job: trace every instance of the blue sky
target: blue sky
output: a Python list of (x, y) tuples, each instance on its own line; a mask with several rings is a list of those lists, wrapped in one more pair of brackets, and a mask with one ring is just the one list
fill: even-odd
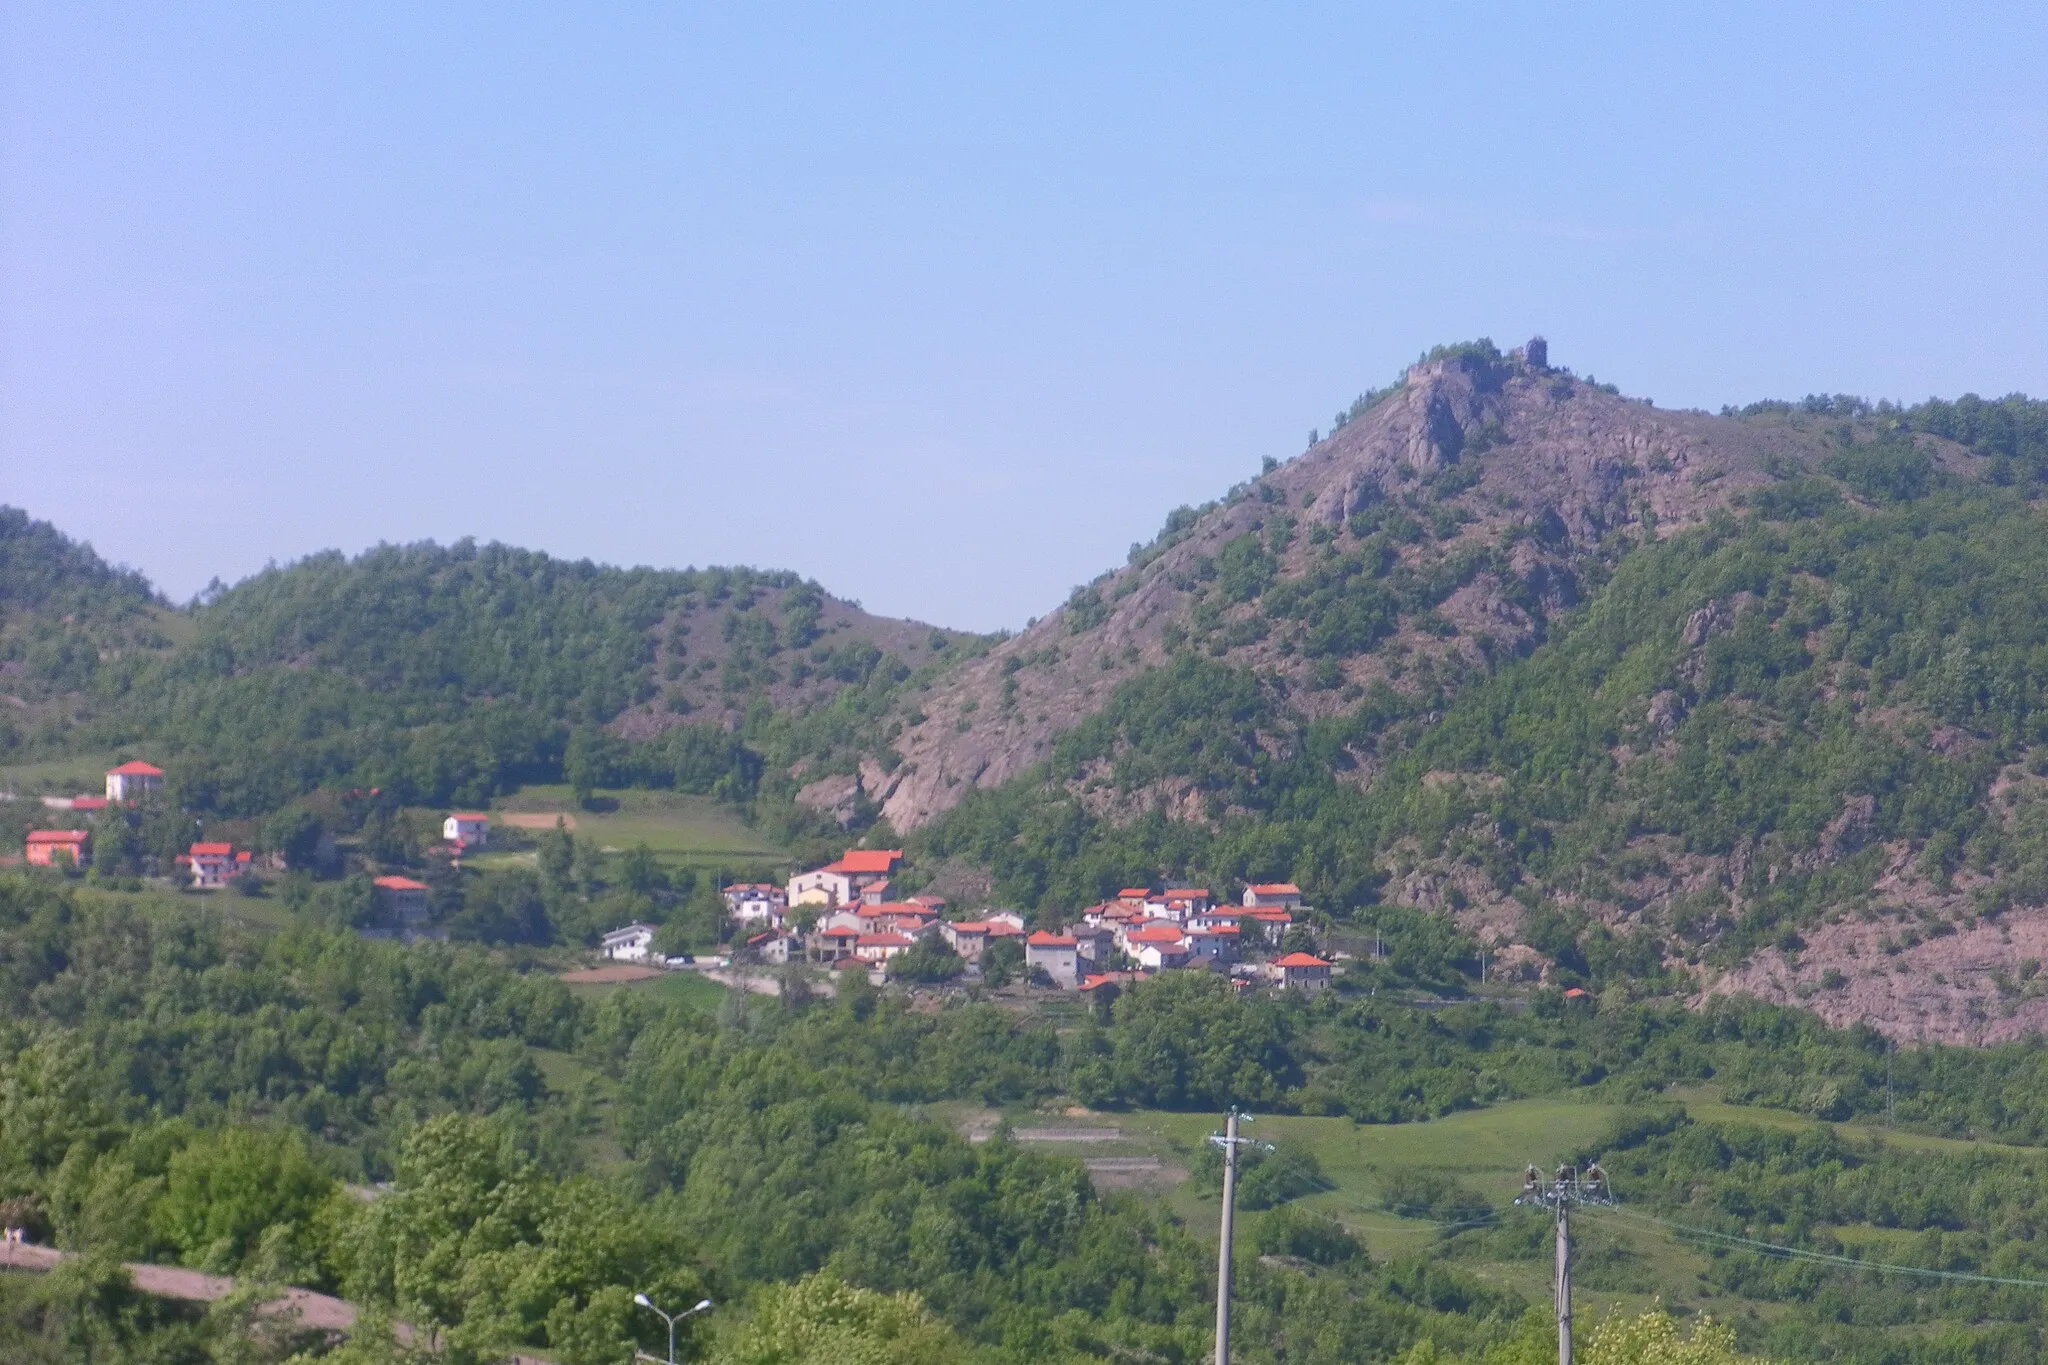
[(2041, 6), (1310, 5), (76, 5), (17, 0), (0, 10), (0, 495), (153, 575), (175, 597), (323, 547), (473, 535), (617, 563), (790, 566), (875, 610), (979, 629), (1021, 625), (1154, 532), (1170, 507), (1216, 495), (1438, 341), (1548, 335), (1554, 360), (1675, 407), (1842, 390), (1880, 398), (2048, 390), (2048, 26)]

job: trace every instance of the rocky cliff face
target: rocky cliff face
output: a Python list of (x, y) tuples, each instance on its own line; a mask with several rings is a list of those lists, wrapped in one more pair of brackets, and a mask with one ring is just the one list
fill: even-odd
[[(862, 788), (900, 831), (922, 825), (975, 789), (1004, 783), (1046, 757), (1058, 736), (1105, 705), (1118, 683), (1165, 662), (1175, 649), (1194, 649), (1281, 680), (1298, 709), (1319, 716), (1354, 708), (1376, 680), (1400, 689), (1436, 663), (1526, 649), (1542, 636), (1547, 615), (1577, 599), (1584, 576), (1628, 545), (1696, 523), (1744, 489), (1768, 482), (1771, 460), (1813, 454), (1812, 431), (1653, 408), (1513, 354), (1453, 354), (1415, 366), (1397, 390), (1298, 458), (1266, 473), (1080, 592), (1064, 607), (914, 699), (894, 748), (900, 763), (867, 765)], [(1344, 577), (1358, 556), (1391, 556), (1391, 572), (1415, 585), (1386, 621), (1333, 635), (1315, 618), (1368, 584)], [(1275, 613), (1290, 584), (1315, 610)]]

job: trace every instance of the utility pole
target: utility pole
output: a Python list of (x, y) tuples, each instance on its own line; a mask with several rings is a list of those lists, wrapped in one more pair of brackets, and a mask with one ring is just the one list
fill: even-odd
[[(1215, 1365), (1229, 1365), (1229, 1343), (1234, 1201), (1238, 1166), (1238, 1151), (1242, 1146), (1254, 1145), (1254, 1140), (1239, 1137), (1239, 1121), (1251, 1121), (1233, 1106), (1228, 1112), (1225, 1133), (1209, 1137), (1210, 1143), (1222, 1149), (1224, 1164), (1221, 1217), (1216, 1319)], [(1256, 1143), (1267, 1150), (1271, 1150), (1270, 1144)]]
[(1598, 1164), (1589, 1164), (1582, 1173), (1569, 1165), (1560, 1165), (1553, 1181), (1547, 1186), (1540, 1171), (1533, 1165), (1527, 1168), (1523, 1193), (1514, 1201), (1517, 1205), (1550, 1207), (1554, 1212), (1556, 1237), (1554, 1284), (1554, 1301), (1558, 1334), (1558, 1365), (1572, 1365), (1571, 1253), (1569, 1211), (1572, 1206), (1612, 1206), (1616, 1201)]

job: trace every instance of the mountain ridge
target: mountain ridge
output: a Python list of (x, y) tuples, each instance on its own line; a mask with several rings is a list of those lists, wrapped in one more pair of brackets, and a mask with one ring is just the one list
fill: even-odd
[[(1497, 650), (1513, 653), (1540, 639), (1545, 618), (1578, 599), (1579, 580), (1615, 534), (1669, 536), (1770, 482), (1775, 462), (1808, 462), (1824, 453), (1827, 441), (1813, 422), (1761, 425), (1723, 416), (1655, 409), (1516, 352), (1480, 343), (1423, 359), (1394, 389), (1309, 451), (1264, 473), (1244, 489), (1080, 590), (1064, 606), (958, 671), (915, 702), (886, 766), (872, 760), (862, 768), (865, 790), (899, 830), (918, 828), (954, 805), (965, 791), (1001, 785), (1047, 757), (1057, 737), (1100, 708), (1120, 682), (1166, 662), (1180, 644), (1172, 628), (1208, 603), (1218, 606), (1224, 646), (1202, 641), (1210, 655), (1260, 668), (1287, 681), (1298, 704), (1311, 716), (1351, 710), (1386, 673), (1380, 641), (1425, 658)], [(1244, 601), (1218, 603), (1203, 590), (1227, 544), (1266, 530), (1267, 578), (1284, 589), (1312, 578), (1316, 560), (1385, 535), (1384, 520), (1434, 515), (1463, 520), (1446, 534), (1415, 537), (1394, 552), (1418, 573), (1447, 566), (1463, 579), (1421, 610), (1394, 608), (1392, 621), (1366, 622), (1348, 638), (1317, 642), (1230, 640), (1230, 625), (1252, 615)], [(1504, 562), (1474, 566), (1476, 551), (1504, 549)], [(1285, 522), (1291, 529), (1275, 554), (1269, 527)], [(1944, 461), (1970, 459), (1944, 441)], [(1322, 598), (1342, 597), (1350, 582), (1338, 582)], [(1360, 525), (1379, 508), (1382, 525)]]

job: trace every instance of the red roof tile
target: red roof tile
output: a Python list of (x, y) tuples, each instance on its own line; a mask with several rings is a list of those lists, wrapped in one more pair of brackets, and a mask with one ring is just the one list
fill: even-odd
[(1141, 944), (1153, 944), (1176, 945), (1182, 941), (1181, 931), (1173, 925), (1160, 923), (1148, 925), (1128, 936), (1128, 941)]
[(82, 843), (90, 837), (88, 831), (58, 830), (36, 830), (28, 832), (26, 842), (32, 844)]
[(130, 761), (110, 770), (108, 775), (158, 777), (164, 776), (163, 770), (142, 761)]
[(1072, 936), (1040, 931), (1030, 935), (1027, 940), (1027, 946), (1042, 947), (1075, 947), (1075, 940)]
[(231, 857), (234, 851), (232, 843), (195, 843), (190, 846), (189, 853), (191, 857)]
[(1298, 886), (1290, 883), (1279, 883), (1277, 884), (1254, 884), (1249, 888), (1256, 896), (1298, 896), (1302, 894)]
[(847, 850), (841, 859), (833, 865), (833, 869), (844, 873), (861, 875), (889, 873), (902, 858), (902, 850)]
[(429, 889), (425, 884), (412, 879), (400, 876), (385, 876), (374, 879), (374, 886), (380, 890), (406, 892), (419, 891), (423, 892)]
[(913, 940), (900, 934), (891, 932), (882, 932), (859, 935), (856, 947), (911, 947)]
[(1308, 954), (1297, 952), (1278, 959), (1275, 965), (1284, 969), (1297, 968), (1303, 969), (1314, 968), (1329, 968), (1332, 964)]

